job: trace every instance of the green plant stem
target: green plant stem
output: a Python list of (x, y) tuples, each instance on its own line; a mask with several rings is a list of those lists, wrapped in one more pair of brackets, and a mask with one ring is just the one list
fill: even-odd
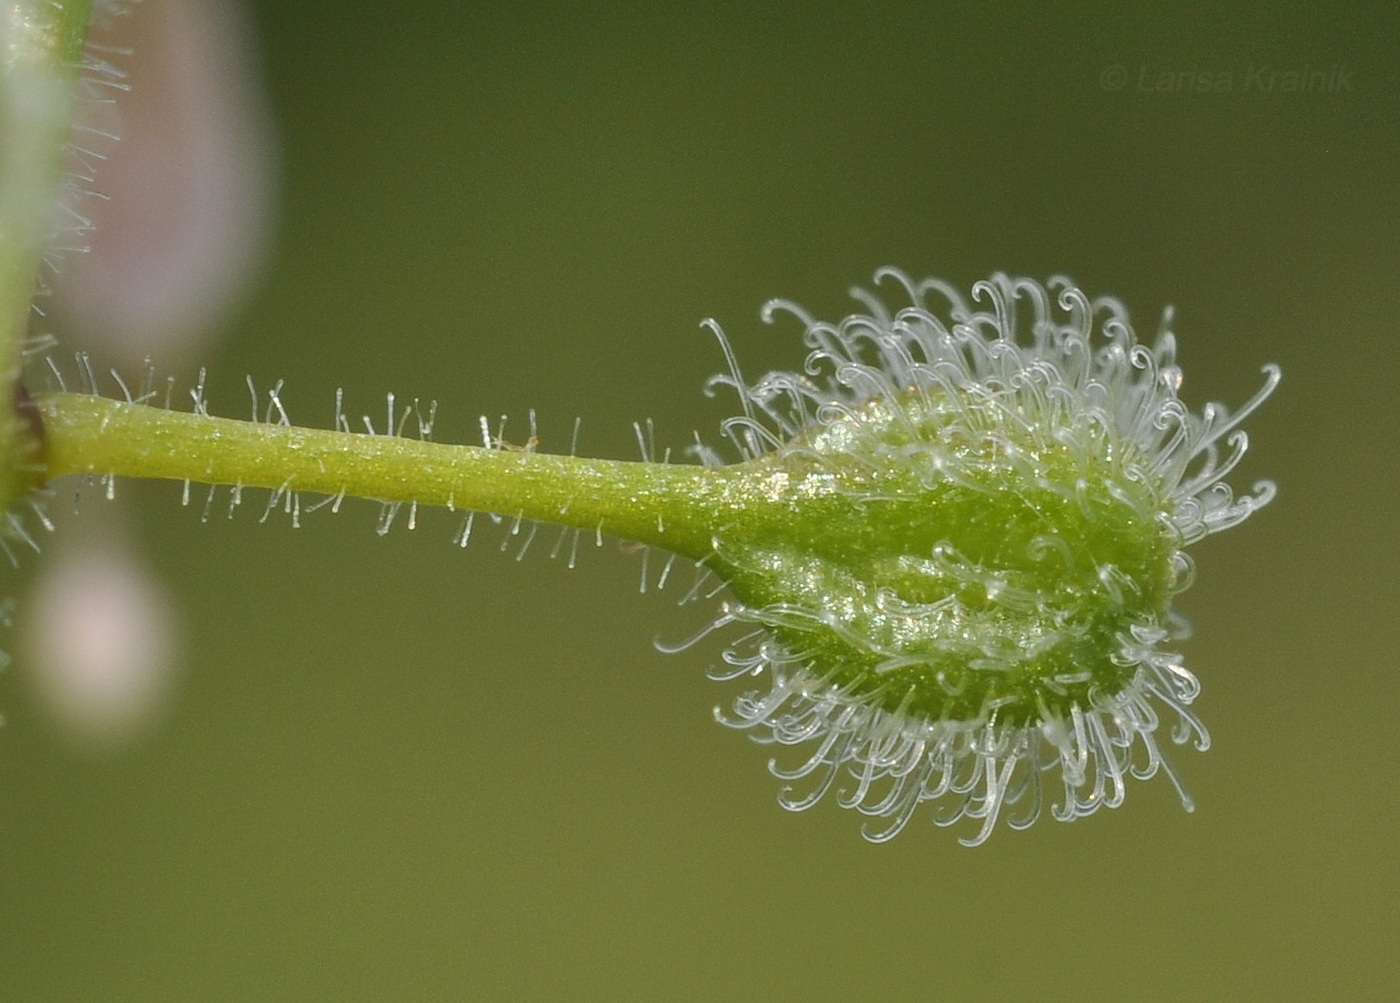
[(0, 7), (0, 337), (4, 338), (7, 360), (12, 357), (15, 343), (25, 330), (39, 257), (53, 222), (53, 205), (71, 125), (75, 83), (90, 4), (84, 0), (16, 0)]
[(370, 435), (228, 419), (174, 411), (81, 394), (42, 394), (35, 399), (44, 427), (48, 478), (79, 474), (156, 478), (371, 498), (378, 500), (492, 512), (594, 531), (658, 546), (698, 560), (711, 552), (711, 523), (735, 486), (727, 468), (617, 461), (440, 443), (386, 435)]
[(69, 140), (76, 82), (90, 9), (90, 0), (11, 0), (0, 6), (0, 508), (24, 490), (29, 454), (33, 445), (28, 421), (9, 407), (19, 375), (20, 347), (26, 334), (41, 256), (54, 228), (55, 201)]

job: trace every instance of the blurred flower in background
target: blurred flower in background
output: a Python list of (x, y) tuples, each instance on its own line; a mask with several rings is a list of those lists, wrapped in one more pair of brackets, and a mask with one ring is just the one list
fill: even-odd
[[(170, 371), (218, 330), (251, 284), (271, 229), (274, 146), (249, 19), (240, 0), (146, 0), (133, 4), (98, 3), (89, 37), (89, 56), (112, 70), (101, 75), (109, 85), (80, 103), (74, 141), (77, 178), (92, 174), (91, 190), (70, 192), (67, 210), (78, 216), (83, 248), (62, 258), (46, 308), (64, 350), (90, 352), (98, 372), (113, 368), (134, 388), (149, 364)], [(82, 744), (108, 748), (139, 738), (157, 719), (172, 676), (176, 634), (172, 604), (134, 545), (121, 502), (97, 501), (88, 490), (82, 520), (69, 519), (73, 509), (62, 494), (51, 507), (56, 520), (73, 523), (57, 536), (19, 623), (19, 648), (35, 689), (67, 736)]]
[(119, 506), (94, 504), (84, 518), (66, 527), (22, 613), (23, 666), (31, 674), (34, 690), (64, 734), (84, 744), (106, 748), (121, 745), (145, 733), (158, 718), (173, 675), (176, 627), (170, 599), (133, 546)]

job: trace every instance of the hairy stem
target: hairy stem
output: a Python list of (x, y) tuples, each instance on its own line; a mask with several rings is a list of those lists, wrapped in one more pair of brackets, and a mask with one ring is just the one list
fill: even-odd
[(20, 347), (27, 330), (40, 260), (54, 225), (55, 202), (71, 127), (75, 87), (90, 8), (90, 0), (13, 0), (0, 6), (0, 508), (24, 490), (29, 456), (33, 447), (30, 424), (22, 413), (11, 408), (20, 367)]
[(44, 428), (48, 478), (79, 474), (157, 478), (350, 496), (491, 512), (595, 531), (659, 546), (698, 560), (710, 552), (713, 514), (731, 479), (724, 469), (595, 459), (432, 442), (388, 435), (370, 435), (237, 420), (179, 412), (81, 394), (54, 393), (34, 399)]

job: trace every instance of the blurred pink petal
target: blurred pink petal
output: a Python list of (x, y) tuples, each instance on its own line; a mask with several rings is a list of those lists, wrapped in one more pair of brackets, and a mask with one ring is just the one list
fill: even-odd
[(272, 168), (271, 130), (260, 87), (255, 47), (242, 7), (233, 0), (146, 0), (120, 15), (98, 17), (91, 33), (92, 52), (124, 73), (125, 92), (100, 88), (95, 96), (116, 96), (115, 104), (94, 99), (80, 103), (75, 145), (105, 158), (84, 157), (94, 169), (93, 189), (104, 197), (78, 197), (73, 208), (92, 221), (86, 252), (68, 255), (56, 279), (56, 312), (66, 328), (102, 359), (130, 367), (148, 355), (172, 365), (198, 335), (218, 325), (248, 283), (266, 241), (270, 212)]
[(171, 603), (157, 581), (145, 571), (136, 555), (112, 533), (104, 533), (102, 542), (77, 539), (77, 546), (56, 546), (25, 608), (20, 630), (22, 661), (38, 695), (67, 735), (83, 744), (111, 747), (136, 739), (155, 722), (171, 686), (174, 649)]

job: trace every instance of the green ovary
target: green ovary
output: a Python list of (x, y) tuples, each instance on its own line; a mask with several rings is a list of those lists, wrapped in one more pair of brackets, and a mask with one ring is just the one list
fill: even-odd
[(976, 412), (970, 429), (967, 410), (907, 407), (902, 415), (874, 401), (854, 417), (823, 428), (790, 448), (744, 465), (754, 501), (746, 516), (716, 535), (716, 550), (732, 589), (751, 619), (766, 626), (790, 657), (833, 683), (881, 706), (930, 719), (1023, 723), (1093, 705), (1093, 693), (1119, 693), (1137, 670), (1121, 653), (1132, 626), (1160, 626), (1171, 601), (1176, 534), (1154, 514), (1163, 506), (1142, 477), (1129, 476), (1132, 455), (1092, 424), (1078, 440), (1046, 442), (1022, 424), (998, 420), (995, 407)]

